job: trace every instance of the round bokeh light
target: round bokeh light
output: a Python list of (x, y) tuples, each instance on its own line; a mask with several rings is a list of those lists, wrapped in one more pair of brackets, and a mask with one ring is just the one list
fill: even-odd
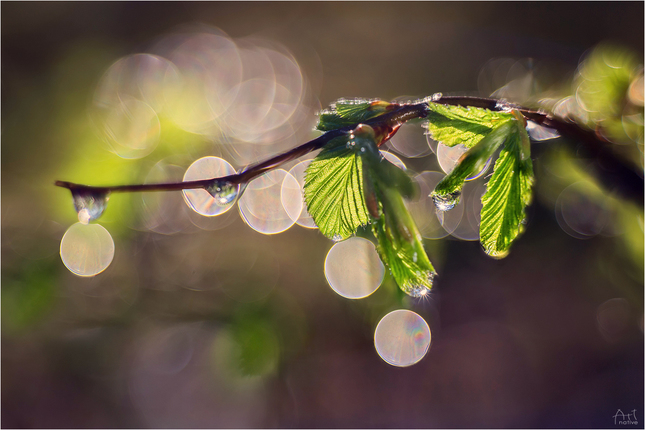
[(96, 224), (83, 224), (79, 222), (70, 226), (61, 240), (60, 251), (61, 258), (66, 267), (73, 273), (79, 276), (88, 277), (97, 275), (106, 269), (111, 263), (113, 259), (115, 250), (113, 239), (110, 234), (103, 226)]
[(324, 268), (326, 278), (331, 288), (341, 296), (351, 299), (359, 299), (371, 295), (380, 285), (384, 276), (384, 267), (377, 253), (374, 245), (367, 239), (353, 237), (335, 244), (330, 250), (327, 255)]
[(391, 365), (399, 367), (406, 367), (417, 363), (424, 357), (429, 348), (431, 340), (431, 334), (429, 326), (423, 318), (413, 311), (407, 310), (396, 310), (389, 313), (383, 317), (377, 326), (374, 337), (375, 347), (380, 357), (386, 362)]

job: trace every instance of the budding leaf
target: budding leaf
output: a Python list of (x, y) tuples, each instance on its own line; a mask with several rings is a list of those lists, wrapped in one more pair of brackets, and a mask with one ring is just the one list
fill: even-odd
[(382, 261), (390, 270), (399, 287), (406, 293), (414, 297), (421, 297), (427, 294), (432, 286), (433, 279), (436, 273), (423, 247), (421, 235), (404, 202), (403, 196), (413, 196), (417, 191), (412, 180), (408, 174), (385, 159), (380, 155), (373, 133), (354, 131), (354, 147), (363, 160), (364, 178), (365, 188), (371, 192), (366, 194), (366, 201), (373, 200), (368, 195), (375, 196), (377, 205), (376, 212), (370, 207), (370, 214), (372, 214), (372, 230), (378, 242), (377, 249)]
[(343, 146), (338, 146), (338, 142), (331, 141), (310, 164), (305, 173), (304, 195), (308, 211), (316, 224), (324, 235), (335, 240), (345, 239), (353, 235), (358, 227), (369, 223), (368, 211), (363, 199), (363, 163), (361, 158), (352, 150)]
[(316, 128), (321, 131), (328, 131), (356, 124), (377, 117), (390, 111), (400, 105), (377, 100), (369, 100), (355, 99), (353, 100), (341, 99), (331, 105), (330, 109), (322, 112), (319, 116), (319, 122)]
[(382, 216), (372, 224), (372, 230), (378, 241), (377, 251), (385, 265), (390, 269), (392, 275), (399, 286), (406, 293), (414, 297), (424, 297), (432, 287), (433, 282), (436, 272), (423, 247), (421, 235), (409, 212), (405, 206), (401, 193), (390, 187), (383, 187), (379, 190), (382, 206)]
[(305, 199), (309, 212), (324, 235), (336, 239), (344, 239), (352, 235), (360, 225), (371, 223), (373, 232), (378, 242), (377, 250), (384, 264), (388, 266), (397, 283), (403, 291), (414, 297), (422, 297), (429, 292), (436, 273), (423, 247), (422, 238), (404, 203), (403, 196), (413, 196), (417, 191), (411, 178), (403, 171), (385, 159), (379, 152), (377, 139), (374, 131), (369, 125), (361, 124), (348, 133), (346, 137), (336, 139), (328, 144), (307, 169), (305, 179)]
[(459, 106), (442, 105), (430, 102), (428, 103), (430, 110), (427, 117), (428, 121), (427, 125), (428, 131), (432, 138), (450, 147), (460, 144), (470, 148), (475, 145), (495, 128), (504, 122), (509, 120), (514, 116), (507, 112), (496, 112), (485, 109), (472, 107), (467, 108)]
[(465, 180), (473, 174), (481, 171), (494, 153), (514, 131), (516, 127), (513, 121), (507, 121), (493, 128), (490, 133), (471, 148), (467, 152), (463, 154), (456, 167), (445, 177), (437, 185), (431, 195), (434, 200), (440, 199), (444, 200), (450, 198), (454, 199), (456, 204)]
[(493, 175), (488, 183), (486, 192), (482, 198), (483, 207), (481, 212), (480, 235), (480, 241), (486, 253), (494, 258), (502, 258), (506, 256), (512, 243), (523, 230), (522, 223), (525, 218), (525, 207), (530, 204), (532, 195), (531, 190), (533, 182), (533, 171), (531, 159), (524, 144), (529, 138), (520, 121), (512, 121), (515, 126), (505, 143), (495, 164)]

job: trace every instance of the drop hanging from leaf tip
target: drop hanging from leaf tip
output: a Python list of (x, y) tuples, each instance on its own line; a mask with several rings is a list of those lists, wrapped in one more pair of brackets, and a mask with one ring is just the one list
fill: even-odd
[(431, 197), (438, 211), (444, 212), (452, 209), (458, 204), (460, 199), (461, 193), (460, 191), (455, 191), (457, 192), (446, 194), (438, 194), (434, 193), (430, 194), (430, 198)]

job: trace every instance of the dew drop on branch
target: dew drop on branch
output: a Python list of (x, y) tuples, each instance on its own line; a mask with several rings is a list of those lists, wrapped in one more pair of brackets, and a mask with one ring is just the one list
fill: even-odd
[[(210, 187), (206, 190), (202, 189), (195, 189), (183, 190), (184, 198), (189, 207), (198, 214), (209, 217), (217, 216), (223, 214), (233, 207), (233, 202), (239, 193), (238, 186), (234, 185), (228, 186), (223, 180), (213, 180)], [(198, 159), (189, 166), (184, 175), (183, 181), (191, 181), (225, 177), (235, 173), (233, 166), (222, 158), (209, 156)]]
[(75, 189), (71, 191), (72, 193), (74, 207), (78, 215), (79, 222), (86, 224), (99, 218), (105, 211), (109, 197), (109, 192), (99, 192)]
[(215, 200), (215, 202), (221, 206), (226, 206), (232, 203), (238, 196), (239, 186), (228, 181), (216, 180), (210, 185), (206, 189), (208, 192)]

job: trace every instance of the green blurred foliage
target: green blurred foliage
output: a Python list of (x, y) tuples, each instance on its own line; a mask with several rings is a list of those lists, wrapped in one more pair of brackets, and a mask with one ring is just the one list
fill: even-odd
[(25, 263), (23, 267), (18, 266), (2, 272), (2, 299), (1, 303), (2, 315), (2, 327), (3, 333), (10, 333), (15, 335), (34, 328), (49, 316), (52, 309), (56, 303), (56, 274), (59, 265), (58, 261), (41, 260), (30, 263)]

